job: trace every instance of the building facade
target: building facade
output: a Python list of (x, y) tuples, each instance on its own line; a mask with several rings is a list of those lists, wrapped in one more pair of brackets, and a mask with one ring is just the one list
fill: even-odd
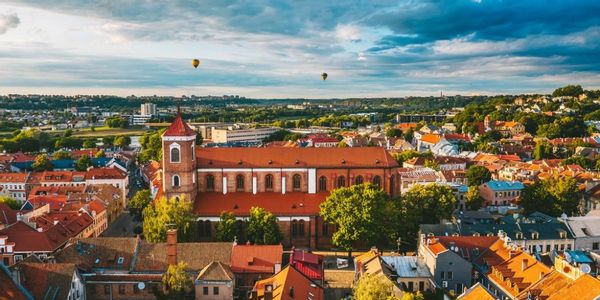
[(277, 216), (284, 236), (284, 245), (302, 247), (329, 247), (334, 227), (323, 222), (319, 215), (319, 206), (333, 189), (369, 182), (381, 188), (392, 196), (398, 195), (400, 186), (396, 173), (399, 165), (384, 148), (369, 147), (365, 148), (196, 148), (195, 143), (196, 132), (192, 129), (178, 116), (163, 136), (163, 151), (162, 172), (163, 192), (166, 197), (184, 197), (194, 202), (194, 212), (197, 216), (200, 235), (202, 240), (212, 240), (214, 236), (214, 226), (223, 210), (231, 212), (240, 220), (247, 219), (251, 207), (262, 207)]

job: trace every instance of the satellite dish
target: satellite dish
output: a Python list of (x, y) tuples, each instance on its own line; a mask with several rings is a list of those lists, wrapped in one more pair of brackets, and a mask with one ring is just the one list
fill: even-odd
[(591, 268), (589, 264), (581, 264), (580, 266), (580, 270), (584, 273), (589, 274), (591, 272)]
[(536, 252), (541, 253), (542, 251), (541, 246), (540, 245), (536, 245)]
[(562, 213), (561, 215), (561, 219), (565, 220), (569, 217), (564, 213)]
[(145, 283), (143, 282), (139, 282), (137, 285), (137, 286), (139, 290), (143, 290), (145, 287)]
[(571, 263), (572, 261), (572, 259), (569, 253), (567, 252), (565, 252), (564, 255), (567, 262)]

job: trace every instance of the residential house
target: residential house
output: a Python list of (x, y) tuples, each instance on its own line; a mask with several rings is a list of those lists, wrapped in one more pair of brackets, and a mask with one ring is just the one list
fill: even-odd
[(486, 288), (480, 283), (479, 282), (467, 289), (461, 294), (457, 297), (457, 300), (495, 300), (500, 299), (494, 295)]
[(250, 245), (234, 244), (231, 253), (231, 269), (236, 278), (236, 286), (244, 295), (253, 288), (255, 282), (262, 278), (267, 278), (280, 271), (282, 267), (282, 261), (283, 249), (282, 245)]
[(0, 173), (0, 192), (4, 195), (17, 200), (23, 202), (27, 199), (27, 192), (25, 186), (29, 173)]
[(83, 279), (76, 266), (71, 263), (39, 263), (23, 262), (11, 267), (14, 278), (37, 299), (70, 299), (68, 300), (86, 299), (85, 290)]
[(382, 259), (380, 254), (377, 249), (371, 249), (369, 251), (354, 258), (355, 276), (355, 281), (358, 282), (362, 276), (369, 275), (374, 276), (383, 283), (391, 287), (392, 294), (397, 297), (401, 297), (404, 293), (401, 284), (396, 281), (396, 273), (392, 266), (389, 265)]
[(200, 271), (195, 281), (195, 299), (218, 300), (225, 300), (234, 299), (234, 289), (235, 277), (230, 268), (227, 264), (217, 261), (213, 261)]
[(34, 300), (33, 295), (28, 291), (17, 281), (13, 277), (9, 270), (4, 264), (0, 263), (0, 299), (20, 300)]
[(66, 245), (71, 236), (70, 231), (60, 223), (52, 226), (48, 229), (44, 231), (38, 230), (34, 228), (30, 225), (22, 221), (18, 221), (13, 224), (1, 230), (0, 231), (0, 257), (5, 265), (11, 265), (23, 259), (32, 254), (35, 254), (42, 259), (45, 259)]
[(321, 255), (315, 254), (304, 250), (292, 249), (290, 256), (290, 264), (307, 276), (312, 280), (323, 285), (325, 277), (324, 266), (324, 261), (325, 257)]
[(595, 253), (600, 254), (600, 216), (581, 216), (579, 217), (569, 217), (564, 220), (568, 226), (575, 239), (574, 247), (572, 249), (593, 251)]
[(398, 169), (398, 175), (400, 179), (400, 190), (401, 194), (404, 194), (410, 190), (413, 186), (418, 185), (424, 185), (433, 183), (437, 183), (441, 181), (438, 176), (438, 172), (430, 168), (410, 169), (406, 168)]
[(403, 291), (416, 292), (434, 291), (436, 287), (435, 283), (432, 278), (433, 278), (423, 259), (416, 256), (388, 256), (384, 255), (380, 257), (387, 264), (392, 267), (392, 270), (396, 272), (396, 276), (393, 276), (399, 284)]
[(324, 300), (324, 290), (322, 286), (313, 281), (293, 266), (288, 265), (270, 278), (264, 279), (256, 282), (251, 293), (250, 298), (252, 300), (288, 300), (301, 299)]
[(504, 181), (493, 180), (482, 184), (479, 188), (480, 195), (484, 200), (484, 206), (496, 206), (501, 205), (505, 206), (516, 202), (519, 198), (524, 187), (523, 183), (516, 181)]

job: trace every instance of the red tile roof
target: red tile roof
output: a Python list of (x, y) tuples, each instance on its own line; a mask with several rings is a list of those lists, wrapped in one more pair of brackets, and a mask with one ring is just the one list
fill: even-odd
[(235, 273), (275, 273), (274, 265), (278, 263), (281, 268), (283, 249), (282, 245), (234, 245), (232, 250), (231, 261), (231, 270)]
[(38, 208), (43, 206), (49, 204), (51, 209), (58, 210), (62, 208), (66, 203), (69, 198), (65, 195), (35, 195), (27, 200), (34, 208)]
[(27, 179), (28, 175), (28, 173), (0, 173), (0, 182), (13, 183), (25, 183)]
[(19, 287), (15, 283), (9, 274), (0, 266), (0, 300), (27, 300), (29, 299)]
[(178, 113), (174, 121), (173, 122), (165, 132), (162, 136), (195, 136), (197, 132), (193, 130), (183, 119), (180, 113)]
[(68, 230), (59, 224), (53, 226), (46, 231), (40, 232), (21, 221), (19, 221), (4, 229), (0, 230), (0, 235), (8, 236), (8, 242), (15, 242), (15, 252), (52, 252), (56, 250), (66, 243), (70, 237)]
[(14, 223), (17, 219), (17, 215), (18, 211), (11, 208), (6, 204), (4, 203), (0, 203), (0, 224), (9, 225)]
[(283, 194), (275, 192), (266, 192), (255, 194), (243, 192), (233, 192), (225, 195), (221, 193), (213, 192), (207, 193), (200, 193), (195, 202), (194, 213), (199, 216), (218, 216), (224, 211), (232, 212), (235, 216), (248, 216), (250, 208), (255, 207), (261, 207), (278, 216), (311, 216), (319, 214), (319, 205), (327, 198), (328, 193), (322, 193), (310, 194), (298, 192), (294, 192)]
[(270, 168), (291, 167), (289, 168), (310, 167), (330, 167), (334, 168), (353, 167), (365, 167), (374, 168), (395, 167), (399, 166), (393, 158), (384, 148), (374, 147), (360, 147), (358, 148), (200, 148), (196, 150), (198, 161), (198, 167), (205, 168), (233, 167), (238, 168), (259, 167)]
[(127, 177), (127, 173), (122, 171), (122, 170), (115, 168), (90, 168), (86, 173), (85, 177), (87, 180), (96, 179), (123, 179)]
[(35, 299), (46, 299), (46, 295), (50, 294), (54, 296), (54, 299), (65, 299), (69, 298), (69, 294), (74, 273), (75, 273), (75, 265), (70, 263), (20, 263), (21, 281), (26, 289), (31, 292)]

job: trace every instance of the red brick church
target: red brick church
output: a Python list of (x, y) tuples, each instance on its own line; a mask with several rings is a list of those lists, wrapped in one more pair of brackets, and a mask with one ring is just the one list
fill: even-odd
[(178, 197), (183, 196), (194, 201), (194, 211), (198, 218), (198, 230), (201, 240), (212, 240), (215, 236), (214, 227), (222, 211), (231, 212), (241, 220), (249, 215), (250, 208), (254, 206), (262, 207), (277, 216), (284, 236), (283, 245), (288, 246), (319, 248), (331, 248), (331, 236), (335, 228), (331, 225), (323, 222), (319, 215), (319, 205), (333, 189), (368, 182), (379, 186), (391, 195), (397, 195), (399, 191), (399, 183), (395, 175), (399, 166), (393, 158), (385, 149), (376, 147), (354, 148), (196, 148), (195, 143), (196, 132), (178, 115), (162, 137), (163, 157), (163, 192), (166, 197)]

